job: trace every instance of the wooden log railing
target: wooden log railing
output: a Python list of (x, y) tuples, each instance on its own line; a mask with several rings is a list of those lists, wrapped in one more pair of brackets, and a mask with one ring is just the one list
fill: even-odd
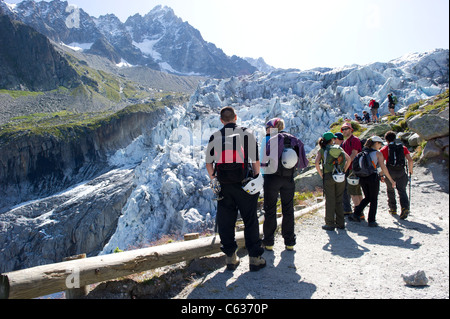
[[(220, 239), (217, 235), (193, 240), (112, 254), (55, 263), (7, 273), (0, 275), (0, 299), (31, 299), (71, 289), (77, 289), (100, 282), (112, 280), (169, 265), (191, 260), (220, 252)], [(313, 211), (323, 206), (323, 202), (297, 212), (296, 217)], [(245, 243), (244, 232), (236, 232), (236, 240), (239, 247), (243, 247)]]

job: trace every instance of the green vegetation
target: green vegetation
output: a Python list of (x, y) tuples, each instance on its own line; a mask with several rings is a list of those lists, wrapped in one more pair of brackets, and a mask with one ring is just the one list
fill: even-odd
[[(360, 136), (366, 129), (359, 123), (355, 121), (351, 121), (351, 124), (353, 128), (353, 135), (358, 136)], [(341, 116), (336, 122), (332, 123), (330, 127), (330, 131), (334, 133), (340, 132), (342, 126), (344, 122), (344, 120)]]
[(167, 101), (161, 100), (146, 104), (131, 105), (115, 113), (111, 111), (82, 113), (71, 112), (66, 110), (53, 113), (38, 113), (25, 116), (15, 117), (9, 122), (0, 127), (0, 142), (3, 144), (19, 136), (28, 135), (50, 135), (60, 139), (75, 139), (87, 130), (94, 130), (101, 126), (109, 124), (112, 120), (121, 118), (125, 115), (140, 112), (151, 112), (167, 105)]
[(29, 96), (35, 96), (44, 94), (42, 92), (38, 92), (24, 91), (10, 90), (0, 89), (0, 94), (8, 94), (13, 98), (15, 99), (20, 97)]

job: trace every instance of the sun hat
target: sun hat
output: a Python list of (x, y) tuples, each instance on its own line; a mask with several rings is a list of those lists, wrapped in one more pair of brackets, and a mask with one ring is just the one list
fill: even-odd
[(351, 123), (347, 122), (343, 124), (341, 128), (341, 132), (344, 132), (342, 131), (346, 128), (352, 129), (350, 130), (353, 131), (353, 127), (352, 127)]
[(384, 141), (378, 136), (373, 136), (369, 138), (374, 142), (379, 142), (383, 144), (384, 144)]
[(327, 141), (329, 141), (334, 138), (337, 138), (336, 135), (331, 132), (327, 132), (325, 133), (324, 133), (322, 137)]

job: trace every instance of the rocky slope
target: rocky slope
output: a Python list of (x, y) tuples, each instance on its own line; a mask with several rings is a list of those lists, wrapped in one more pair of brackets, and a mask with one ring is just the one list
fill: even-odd
[(0, 13), (0, 29), (2, 30), (0, 34), (0, 88), (11, 90), (46, 91), (56, 89), (61, 86), (72, 88), (81, 84), (81, 80), (79, 76), (63, 56), (56, 51), (48, 38), (37, 32), (33, 29), (22, 23), (15, 21), (11, 21), (9, 17)]

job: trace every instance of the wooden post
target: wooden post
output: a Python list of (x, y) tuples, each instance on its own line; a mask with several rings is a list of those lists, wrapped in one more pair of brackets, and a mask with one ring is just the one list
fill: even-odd
[[(106, 281), (139, 273), (157, 268), (214, 254), (221, 252), (220, 247), (220, 239), (217, 235), (188, 241), (130, 251), (126, 251), (119, 254), (102, 255), (94, 257), (72, 260), (6, 273), (0, 275), (0, 299), (30, 299), (63, 291), (74, 288), (74, 283), (81, 287), (100, 282)], [(295, 213), (296, 218), (324, 206), (323, 202)], [(244, 232), (237, 232), (235, 238), (239, 247), (245, 246)], [(262, 224), (259, 231), (262, 233)]]
[[(66, 289), (65, 293), (66, 299), (79, 299), (88, 295), (89, 291), (89, 287), (88, 285), (84, 286), (79, 286), (78, 283), (79, 278), (77, 278), (77, 274), (78, 275), (76, 271), (73, 272), (71, 280), (67, 284), (66, 282), (66, 286), (70, 286), (74, 288), (70, 288)], [(63, 261), (68, 261), (86, 258), (86, 254), (81, 254), (76, 256), (68, 257), (64, 258)]]

